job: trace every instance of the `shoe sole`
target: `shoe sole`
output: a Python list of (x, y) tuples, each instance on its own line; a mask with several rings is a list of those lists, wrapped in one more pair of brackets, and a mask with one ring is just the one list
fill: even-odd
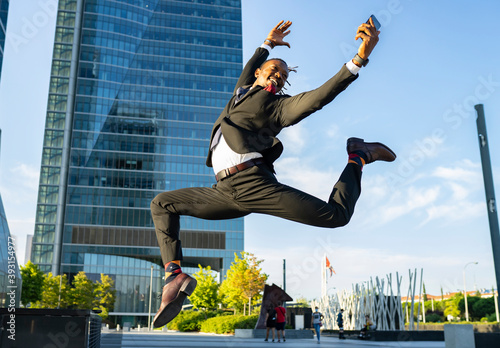
[(182, 308), (183, 303), (186, 297), (191, 295), (195, 289), (197, 285), (196, 279), (192, 278), (188, 281), (183, 283), (180, 289), (176, 298), (164, 308), (162, 312), (158, 314), (158, 315), (153, 322), (153, 327), (157, 328), (165, 325), (175, 318), (178, 315)]

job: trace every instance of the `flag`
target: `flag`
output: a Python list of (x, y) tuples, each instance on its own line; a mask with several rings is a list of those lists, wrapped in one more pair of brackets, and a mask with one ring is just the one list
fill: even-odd
[(337, 274), (336, 273), (332, 266), (331, 265), (329, 260), (327, 256), (326, 258), (326, 267), (330, 272), (330, 276), (331, 278), (333, 274)]

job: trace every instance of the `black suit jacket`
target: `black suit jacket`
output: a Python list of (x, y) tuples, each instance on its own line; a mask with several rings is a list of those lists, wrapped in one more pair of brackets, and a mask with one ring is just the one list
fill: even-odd
[(232, 97), (215, 123), (212, 130), (209, 151), (206, 162), (207, 166), (212, 167), (211, 157), (212, 153), (210, 149), (216, 131), (220, 127), (225, 140), (231, 149), (237, 153), (260, 152), (268, 165), (272, 168), (272, 164), (281, 154), (283, 150), (283, 145), (276, 137), (283, 128), (293, 125), (329, 103), (353, 81), (359, 76), (353, 75), (344, 65), (338, 73), (317, 89), (299, 94), (295, 96), (283, 95), (275, 95), (258, 86), (252, 89), (235, 105), (236, 90), (240, 87), (252, 85), (256, 79), (254, 75), (255, 71), (267, 58), (269, 54), (267, 50), (259, 47), (245, 66), (234, 90)]

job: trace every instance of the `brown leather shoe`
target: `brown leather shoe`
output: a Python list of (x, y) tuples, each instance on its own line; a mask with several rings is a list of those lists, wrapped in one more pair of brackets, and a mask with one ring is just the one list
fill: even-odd
[(364, 140), (359, 138), (349, 138), (347, 141), (347, 153), (350, 154), (356, 151), (362, 151), (367, 157), (366, 165), (367, 164), (380, 160), (383, 161), (391, 162), (396, 159), (396, 155), (390, 148), (383, 144), (378, 142), (370, 143), (364, 142)]
[(181, 310), (185, 298), (193, 293), (197, 284), (197, 280), (184, 273), (180, 273), (170, 282), (163, 287), (162, 296), (162, 301), (160, 307), (153, 320), (153, 327), (161, 327), (165, 325), (177, 316)]

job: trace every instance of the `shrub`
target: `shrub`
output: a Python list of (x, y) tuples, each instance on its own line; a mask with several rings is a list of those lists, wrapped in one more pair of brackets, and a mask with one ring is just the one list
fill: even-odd
[(198, 322), (205, 320), (205, 316), (203, 312), (189, 310), (185, 310), (180, 312), (171, 322), (167, 324), (168, 329), (173, 330), (177, 330), (182, 332), (189, 331), (198, 331), (199, 327)]
[(245, 316), (239, 320), (235, 323), (234, 329), (254, 329), (256, 325), (258, 318), (258, 314), (255, 315)]
[(201, 332), (210, 332), (219, 334), (223, 334), (234, 333), (234, 329), (253, 329), (257, 323), (258, 315), (245, 316), (241, 315), (227, 316), (221, 316), (215, 317), (208, 319), (201, 324)]
[(426, 314), (426, 322), (443, 322), (445, 321), (443, 316), (436, 313)]
[(183, 332), (200, 331), (202, 323), (206, 320), (214, 317), (231, 315), (233, 312), (225, 312), (220, 310), (216, 311), (203, 311), (183, 310), (171, 322), (167, 324), (168, 329), (175, 330)]
[(489, 315), (487, 315), (487, 318), (488, 322), (496, 322), (496, 315), (497, 314), (493, 313)]

